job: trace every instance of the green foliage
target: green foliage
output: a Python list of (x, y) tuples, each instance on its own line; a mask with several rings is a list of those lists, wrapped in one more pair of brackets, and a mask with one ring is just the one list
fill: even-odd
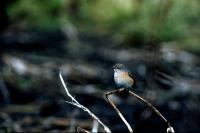
[(62, 10), (62, 6), (64, 3), (64, 1), (60, 0), (51, 0), (51, 2), (48, 0), (20, 0), (12, 4), (8, 9), (8, 13), (10, 17), (11, 20), (17, 22), (15, 21), (20, 22), (31, 27), (35, 27), (50, 28), (48, 29), (55, 28), (61, 26), (61, 22), (64, 20), (66, 21), (68, 20), (68, 16), (67, 15), (64, 11), (64, 7)]
[(199, 36), (200, 34), (198, 29), (200, 25), (200, 7), (199, 9), (200, 1), (198, 0), (194, 0), (190, 1), (186, 0), (168, 0), (166, 1), (154, 0), (85, 0), (19, 0), (17, 2), (12, 4), (8, 9), (8, 13), (13, 23), (19, 22), (26, 25), (30, 27), (32, 26), (36, 27), (52, 29), (53, 28), (58, 28), (69, 23), (75, 26), (80, 32), (104, 34), (108, 35), (120, 42), (126, 42), (128, 38), (138, 38), (142, 39), (147, 40), (146, 42), (153, 40), (161, 41), (169, 41), (180, 40), (186, 38), (193, 38), (193, 36)]

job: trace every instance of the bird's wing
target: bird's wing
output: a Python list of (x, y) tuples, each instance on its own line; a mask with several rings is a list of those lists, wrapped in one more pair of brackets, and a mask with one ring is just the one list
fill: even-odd
[(134, 79), (133, 75), (128, 71), (128, 75), (132, 78)]
[(128, 75), (133, 79), (134, 83), (135, 86), (136, 82), (136, 81), (133, 75), (129, 72), (128, 71)]

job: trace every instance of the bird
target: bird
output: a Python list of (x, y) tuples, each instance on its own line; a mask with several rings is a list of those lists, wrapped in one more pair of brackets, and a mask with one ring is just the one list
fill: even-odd
[(129, 91), (134, 86), (136, 82), (134, 78), (129, 71), (127, 67), (124, 67), (126, 66), (120, 63), (115, 64), (112, 68), (114, 71), (114, 78), (115, 84), (119, 87), (127, 89)]

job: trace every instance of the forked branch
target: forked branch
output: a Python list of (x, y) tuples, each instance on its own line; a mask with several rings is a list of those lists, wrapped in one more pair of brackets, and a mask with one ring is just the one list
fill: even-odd
[[(169, 122), (156, 108), (149, 102), (143, 98), (133, 92), (129, 90), (128, 92), (130, 92), (128, 93), (135, 97), (139, 100), (146, 104), (149, 107), (159, 116), (166, 122), (168, 126), (167, 131), (167, 133), (175, 133), (174, 129), (173, 128)], [(120, 89), (114, 90), (106, 93), (106, 97), (109, 103), (117, 113), (120, 117), (127, 127), (129, 131), (129, 132), (133, 132), (133, 131), (130, 125), (123, 116), (122, 114), (116, 106), (109, 98), (108, 96), (116, 93), (117, 92), (127, 91), (123, 88)]]
[(72, 100), (70, 101), (66, 101), (66, 102), (75, 106), (83, 110), (84, 111), (85, 111), (94, 119), (101, 125), (102, 125), (105, 131), (109, 133), (112, 131), (98, 118), (98, 117), (87, 108), (81, 104), (72, 96), (68, 90), (68, 88), (66, 86), (61, 73), (60, 71), (59, 75), (61, 82), (63, 86), (64, 87), (68, 97)]

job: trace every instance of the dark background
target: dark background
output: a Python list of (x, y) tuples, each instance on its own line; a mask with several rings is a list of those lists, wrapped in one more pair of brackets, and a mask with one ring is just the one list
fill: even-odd
[[(123, 63), (128, 67), (134, 76), (137, 82), (136, 86), (133, 91), (149, 101), (161, 112), (172, 125), (176, 132), (200, 132), (200, 110), (199, 106), (200, 96), (200, 63), (199, 59), (200, 43), (200, 15), (199, 0), (170, 0), (166, 1), (152, 0), (50, 0), (2, 0), (0, 3), (0, 132), (45, 132), (47, 131), (58, 132), (62, 131), (73, 132), (76, 126), (80, 126), (86, 129), (90, 130), (93, 122), (92, 118), (85, 112), (75, 107), (64, 102), (68, 98), (58, 77), (60, 69), (71, 94), (81, 103), (87, 107), (93, 112), (113, 131), (128, 131), (124, 124), (105, 100), (104, 94), (109, 91), (117, 88), (113, 81), (113, 72), (111, 68), (115, 63)], [(112, 97), (112, 99), (117, 105), (128, 121), (136, 132), (166, 132), (167, 124), (151, 110), (142, 103), (129, 95), (123, 94), (119, 94)], [(98, 131), (103, 131), (102, 126)]]

